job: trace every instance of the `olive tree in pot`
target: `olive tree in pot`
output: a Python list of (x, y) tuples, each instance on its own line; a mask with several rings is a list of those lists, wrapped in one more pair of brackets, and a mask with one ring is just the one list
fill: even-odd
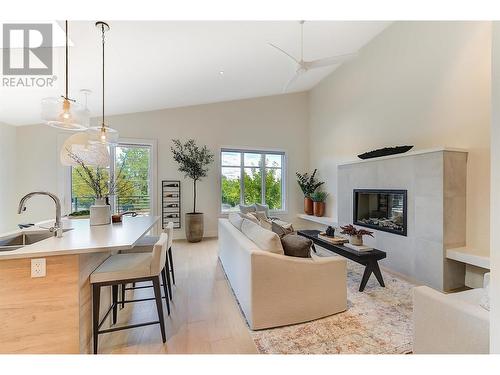
[(197, 242), (202, 241), (204, 229), (204, 214), (196, 211), (197, 187), (197, 182), (202, 178), (207, 176), (209, 165), (214, 161), (214, 156), (207, 146), (199, 147), (192, 138), (183, 144), (180, 140), (174, 139), (171, 149), (174, 159), (179, 165), (179, 171), (185, 173), (185, 178), (191, 178), (193, 181), (193, 211), (185, 214), (185, 229), (186, 237), (189, 242)]

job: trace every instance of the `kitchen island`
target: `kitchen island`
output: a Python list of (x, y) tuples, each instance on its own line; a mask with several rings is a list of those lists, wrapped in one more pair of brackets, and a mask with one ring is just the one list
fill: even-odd
[[(153, 228), (160, 218), (155, 216), (141, 216), (133, 218), (124, 216), (122, 223), (90, 227), (88, 219), (63, 220), (64, 233), (62, 239), (51, 236), (33, 243), (0, 252), (0, 353), (92, 353), (92, 336), (91, 287), (89, 281), (90, 274), (108, 257), (119, 250), (132, 248), (138, 240)], [(31, 235), (35, 234), (42, 238), (46, 237), (46, 230), (41, 226), (0, 235), (0, 240), (7, 244), (9, 239), (22, 238), (23, 234)], [(32, 259), (46, 259), (46, 275), (42, 277), (32, 277)], [(106, 311), (111, 302), (110, 292), (101, 294), (102, 311)]]

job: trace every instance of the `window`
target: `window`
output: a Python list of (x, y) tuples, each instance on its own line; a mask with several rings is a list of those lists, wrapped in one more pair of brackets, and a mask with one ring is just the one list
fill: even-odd
[[(101, 171), (108, 182), (114, 181), (112, 185), (119, 187), (118, 193), (112, 196), (110, 202), (112, 212), (119, 213), (130, 211), (135, 211), (141, 214), (150, 214), (153, 206), (151, 197), (152, 181), (151, 171), (152, 161), (152, 145), (121, 143), (117, 145), (110, 147), (110, 154), (111, 160), (110, 167)], [(71, 212), (84, 210), (88, 210), (94, 201), (92, 190), (86, 184), (78, 172), (81, 171), (80, 167), (71, 167)]]
[(243, 204), (248, 205), (256, 203), (260, 203), (267, 204), (271, 210), (281, 211), (285, 210), (284, 176), (285, 166), (285, 152), (221, 149), (221, 210), (226, 211), (237, 210), (239, 204)]

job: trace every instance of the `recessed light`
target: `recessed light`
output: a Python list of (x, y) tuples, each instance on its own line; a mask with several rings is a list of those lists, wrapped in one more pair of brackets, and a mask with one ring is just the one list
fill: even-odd
[(223, 71), (219, 71), (219, 75), (223, 76), (225, 72)]

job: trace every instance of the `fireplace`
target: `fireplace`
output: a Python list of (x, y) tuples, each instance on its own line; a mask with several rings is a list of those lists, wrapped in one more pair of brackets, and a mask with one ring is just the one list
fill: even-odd
[(354, 189), (353, 194), (353, 220), (355, 225), (366, 227), (405, 236), (407, 235), (407, 190), (389, 190), (367, 189)]

